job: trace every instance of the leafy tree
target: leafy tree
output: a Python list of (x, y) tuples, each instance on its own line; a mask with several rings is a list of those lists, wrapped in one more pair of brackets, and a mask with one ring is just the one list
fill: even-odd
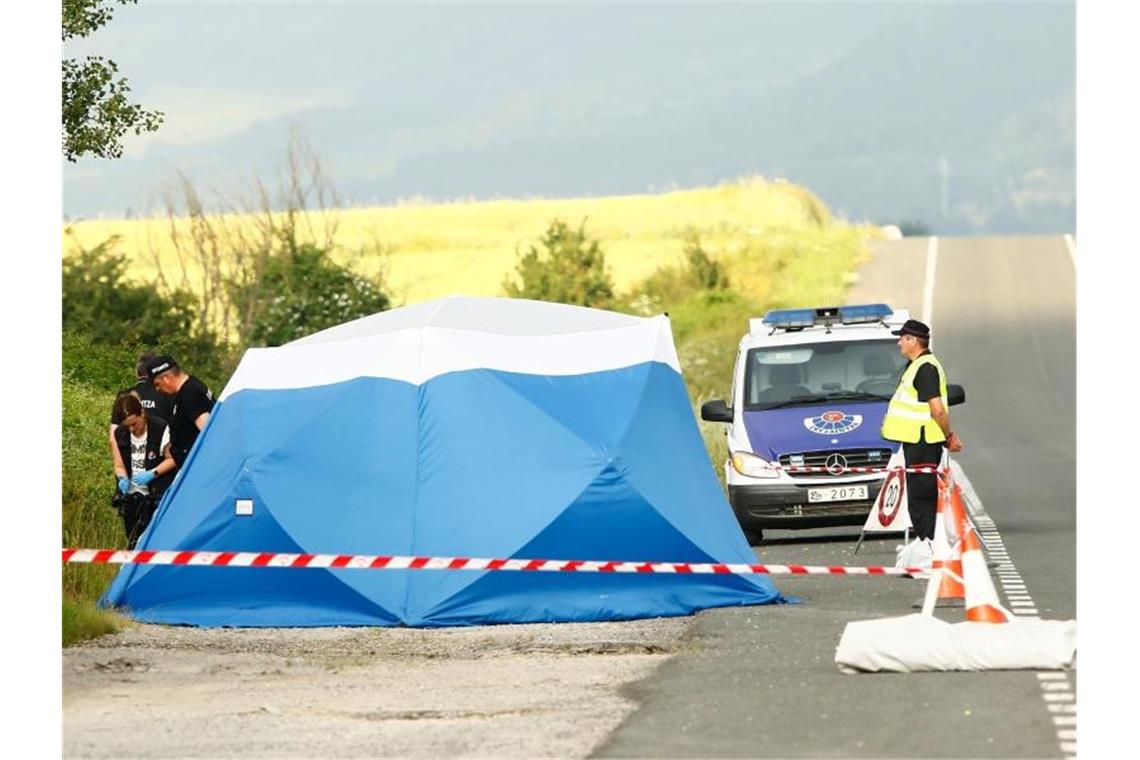
[(614, 288), (611, 276), (605, 264), (604, 255), (597, 240), (586, 238), (584, 219), (577, 229), (572, 229), (563, 221), (554, 219), (540, 241), (540, 248), (530, 244), (528, 252), (520, 256), (516, 271), (518, 282), (508, 277), (502, 284), (508, 296), (610, 309), (614, 302)]
[(248, 345), (276, 346), (343, 322), (389, 309), (390, 301), (380, 284), (332, 261), (326, 249), (310, 244), (301, 244), (264, 256), (257, 281), (230, 279), (228, 283), (230, 296), (239, 312), (254, 314), (242, 341)]
[[(69, 57), (62, 61), (62, 111), (63, 151), (66, 159), (73, 162), (85, 155), (117, 159), (122, 153), (121, 139), (129, 130), (137, 134), (156, 131), (162, 122), (163, 114), (156, 111), (147, 111), (128, 100), (130, 88), (125, 77), (118, 76), (118, 69), (114, 61), (98, 56), (87, 56), (82, 61)], [(116, 4), (126, 4), (137, 0), (62, 0), (62, 40), (86, 37), (110, 21)]]

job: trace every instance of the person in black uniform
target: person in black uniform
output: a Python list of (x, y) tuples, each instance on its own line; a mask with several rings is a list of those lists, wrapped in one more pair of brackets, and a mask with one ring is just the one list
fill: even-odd
[[(939, 361), (929, 350), (930, 328), (919, 320), (907, 320), (903, 326), (892, 334), (899, 336), (898, 343), (901, 355), (909, 360), (903, 372), (897, 389), (889, 404), (883, 423), (882, 435), (885, 439), (901, 442), (906, 466), (940, 465), (944, 447), (954, 453), (963, 448), (962, 440), (950, 429), (945, 373)], [(922, 539), (933, 539), (936, 520), (937, 498), (937, 476), (932, 473), (908, 472), (906, 476), (910, 517), (917, 536)]]
[(168, 423), (156, 415), (147, 413), (136, 396), (128, 392), (120, 395), (113, 406), (122, 423), (115, 429), (114, 436), (122, 465), (115, 468), (118, 487), (112, 502), (122, 517), (129, 548), (133, 549), (140, 535), (150, 522), (160, 498), (173, 479), (176, 467), (170, 452), (170, 436)]
[(156, 356), (153, 352), (145, 352), (139, 356), (136, 366), (136, 384), (117, 393), (112, 406), (108, 438), (111, 450), (113, 465), (116, 471), (123, 469), (124, 463), (121, 459), (115, 437), (115, 431), (123, 423), (122, 414), (118, 411), (117, 400), (123, 395), (132, 394), (139, 399), (144, 410), (150, 414), (155, 414), (164, 420), (169, 421), (173, 414), (173, 400), (160, 392), (151, 384), (146, 369), (148, 362)]
[(215, 403), (210, 389), (198, 379), (184, 372), (172, 356), (160, 355), (152, 358), (147, 364), (147, 374), (156, 389), (173, 398), (173, 412), (170, 422), (171, 450), (175, 462), (180, 469), (207, 421)]

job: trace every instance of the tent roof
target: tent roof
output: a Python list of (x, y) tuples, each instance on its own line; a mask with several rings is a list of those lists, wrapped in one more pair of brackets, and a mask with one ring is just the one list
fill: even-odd
[(222, 400), (244, 389), (291, 389), (321, 386), (366, 377), (395, 379), (418, 385), (443, 374), (475, 368), (546, 376), (579, 375), (628, 367), (652, 360), (681, 371), (667, 316), (641, 318), (597, 309), (519, 299), (454, 296), (382, 312), (316, 333), (280, 347), (249, 349), (221, 395)]
[(586, 307), (522, 299), (458, 296), (449, 296), (374, 314), (321, 331), (292, 342), (287, 345), (307, 345), (340, 341), (382, 334), (409, 328), (439, 327), (510, 336), (544, 336), (605, 330), (632, 326), (644, 322), (642, 318)]

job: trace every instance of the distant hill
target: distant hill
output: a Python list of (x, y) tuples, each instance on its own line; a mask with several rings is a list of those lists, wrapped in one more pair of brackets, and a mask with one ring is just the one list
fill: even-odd
[[(156, 201), (160, 180), (175, 166), (205, 184), (234, 194), (255, 168), (267, 173), (280, 155), (289, 124), (300, 123), (325, 158), (334, 181), (348, 201), (365, 206), (416, 196), (433, 199), (604, 195), (707, 185), (753, 173), (784, 177), (810, 188), (841, 216), (878, 222), (913, 220), (944, 234), (1062, 232), (1075, 227), (1075, 9), (1070, 3), (961, 3), (951, 4), (653, 5), (582, 6), (401, 7), (400, 24), (377, 14), (375, 24), (361, 23), (361, 14), (392, 13), (382, 6), (333, 6), (319, 19), (292, 18), (290, 6), (276, 6), (271, 22), (251, 12), (232, 19), (222, 42), (243, 40), (241, 24), (309, 24), (309, 46), (320, 53), (316, 73), (294, 70), (295, 92), (270, 97), (287, 77), (260, 82), (268, 105), (294, 95), (302, 105), (287, 110), (265, 107), (265, 116), (214, 138), (154, 144), (121, 160), (67, 167), (64, 210), (71, 217), (141, 211)], [(235, 82), (223, 49), (195, 70), (181, 71), (182, 82)], [(182, 36), (208, 38), (226, 7), (202, 6)], [(145, 66), (146, 41), (132, 38), (132, 66)], [(153, 45), (175, 46), (152, 18)], [(138, 6), (138, 14), (172, 14), (176, 9)], [(344, 91), (326, 102), (308, 92)]]
[[(652, 194), (576, 198), (409, 204), (316, 213), (311, 220), (316, 231), (335, 223), (335, 257), (365, 273), (385, 272), (386, 291), (399, 303), (415, 303), (454, 294), (502, 296), (504, 279), (513, 276), (520, 254), (537, 243), (555, 218), (576, 227), (584, 223), (587, 236), (599, 241), (618, 291), (627, 291), (662, 267), (681, 265), (686, 234), (697, 234), (705, 250), (728, 268), (734, 287), (766, 304), (773, 290), (787, 292), (825, 282), (840, 284), (854, 260), (864, 253), (867, 240), (880, 234), (876, 228), (833, 221), (826, 207), (807, 189), (788, 183), (752, 179), (713, 187)], [(79, 246), (89, 250), (113, 237), (115, 252), (128, 257), (130, 279), (147, 283), (163, 276), (169, 283), (194, 290), (200, 282), (201, 268), (187, 243), (184, 225), (182, 256), (170, 241), (168, 219), (154, 218), (81, 221), (68, 226), (62, 253), (72, 255)], [(770, 271), (774, 259), (794, 257), (813, 272), (811, 276), (790, 276)], [(253, 216), (230, 217), (233, 230), (259, 222)], [(179, 281), (188, 272), (188, 283)]]

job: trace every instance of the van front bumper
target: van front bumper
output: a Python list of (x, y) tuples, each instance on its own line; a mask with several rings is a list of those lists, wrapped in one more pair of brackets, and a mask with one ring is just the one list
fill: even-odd
[(728, 485), (729, 500), (738, 521), (744, 529), (781, 528), (804, 528), (863, 524), (882, 486), (882, 479), (864, 483), (868, 486), (868, 499), (836, 502), (810, 503), (808, 499), (808, 489), (828, 484), (822, 483), (803, 485), (780, 483), (757, 485)]

